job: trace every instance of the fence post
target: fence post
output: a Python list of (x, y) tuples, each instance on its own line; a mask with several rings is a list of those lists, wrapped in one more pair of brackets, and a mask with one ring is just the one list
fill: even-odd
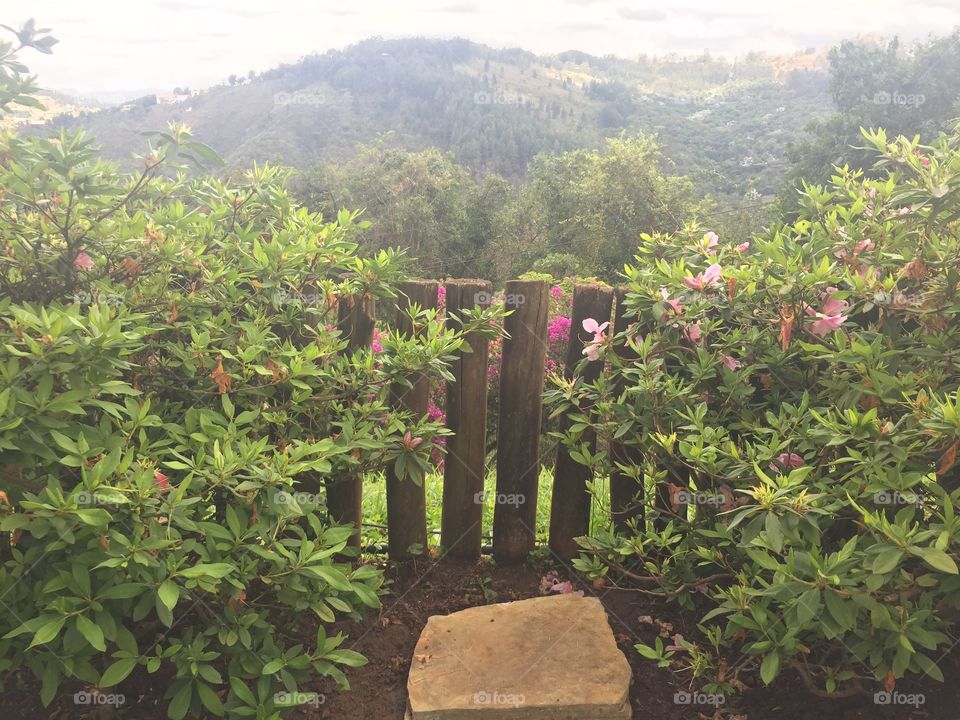
[(539, 467), (539, 443), (541, 424), (547, 320), (549, 305), (548, 284), (544, 281), (515, 281), (506, 282), (505, 308), (513, 312), (503, 321), (508, 337), (504, 340), (500, 384), (500, 412), (497, 443), (497, 500), (494, 511), (493, 550), (495, 559), (500, 562), (522, 562), (534, 547)]
[[(398, 479), (391, 464), (386, 473), (388, 541), (388, 555), (392, 561), (411, 557), (410, 546), (419, 545), (425, 553), (427, 545), (425, 487), (423, 483), (418, 485), (408, 478)], [(413, 335), (414, 330), (411, 321), (402, 311), (414, 303), (425, 309), (435, 308), (437, 303), (438, 282), (420, 280), (401, 283), (399, 287), (400, 295), (397, 302), (398, 310), (398, 329), (408, 337)], [(410, 378), (412, 388), (396, 384), (391, 389), (391, 400), (394, 407), (406, 409), (419, 418), (427, 413), (430, 385), (428, 378), (420, 372)]]
[[(362, 477), (358, 474), (335, 479), (329, 478), (325, 481), (328, 513), (334, 522), (355, 525), (357, 531), (349, 538), (348, 545), (359, 548), (362, 516)], [(338, 327), (342, 336), (349, 342), (346, 352), (351, 353), (361, 348), (369, 348), (372, 344), (375, 322), (375, 299), (368, 294), (340, 298), (338, 305)]]
[[(559, 444), (557, 452), (551, 508), (549, 545), (553, 553), (561, 559), (569, 559), (579, 554), (575, 538), (589, 534), (591, 497), (587, 490), (587, 482), (592, 476), (592, 470), (574, 460), (565, 445)], [(583, 351), (586, 343), (593, 336), (582, 329), (584, 319), (591, 318), (602, 324), (611, 320), (612, 288), (599, 284), (575, 286), (572, 303), (570, 335), (565, 363), (565, 376), (572, 380), (576, 366), (584, 359)], [(603, 361), (597, 360), (587, 364), (581, 376), (585, 382), (592, 382), (598, 378), (603, 368)], [(588, 427), (581, 437), (589, 445), (592, 454), (596, 449), (596, 433)], [(563, 433), (570, 425), (569, 414), (561, 417), (560, 428)], [(606, 334), (612, 333), (608, 327)]]
[[(482, 498), (485, 475), (486, 443), (488, 340), (472, 333), (465, 338), (472, 352), (459, 352), (450, 367), (454, 380), (446, 383), (446, 426), (455, 434), (447, 438), (447, 451), (445, 460), (441, 525), (441, 544), (449, 556), (470, 560), (477, 560), (481, 552), (483, 503), (477, 501), (478, 495)], [(474, 307), (490, 305), (491, 282), (480, 280), (451, 280), (446, 283), (447, 326), (452, 330), (458, 330), (461, 324), (455, 316)]]
[[(637, 483), (635, 479), (618, 469), (616, 463), (635, 466), (639, 461), (636, 448), (628, 447), (617, 439), (610, 442), (610, 453), (614, 466), (610, 478), (610, 491), (611, 515), (615, 528), (619, 531), (625, 531), (630, 518), (644, 518), (644, 488), (642, 483)], [(630, 323), (625, 302), (626, 292), (625, 288), (618, 288), (615, 294), (614, 333), (620, 333), (626, 330)], [(626, 361), (630, 361), (636, 358), (636, 354), (626, 342), (615, 347), (616, 354)], [(622, 376), (617, 382), (614, 389), (617, 396), (624, 390)]]

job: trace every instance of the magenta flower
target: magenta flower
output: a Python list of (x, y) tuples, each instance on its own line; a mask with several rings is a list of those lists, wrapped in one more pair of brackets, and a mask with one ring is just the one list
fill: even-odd
[(732, 371), (735, 371), (741, 368), (742, 364), (738, 361), (732, 357), (727, 355), (722, 360), (723, 364), (727, 367)]
[(774, 462), (770, 463), (770, 467), (773, 472), (779, 472), (783, 469), (790, 470), (806, 465), (805, 461), (803, 457), (795, 453), (781, 453)]
[(660, 291), (661, 296), (666, 304), (670, 306), (677, 315), (682, 314), (681, 299), (680, 297), (671, 299), (668, 290), (665, 288), (661, 288)]
[(711, 231), (706, 233), (703, 237), (700, 243), (700, 247), (702, 251), (707, 252), (714, 249), (717, 245), (719, 241), (717, 234)]
[(689, 276), (684, 278), (685, 285), (690, 288), (702, 291), (709, 287), (716, 287), (719, 283), (722, 267), (716, 263), (708, 267), (704, 272), (694, 277)]
[(592, 361), (598, 360), (600, 347), (606, 338), (604, 332), (609, 325), (609, 322), (598, 324), (596, 320), (592, 318), (587, 318), (582, 321), (582, 326), (585, 331), (593, 334), (593, 339), (587, 343), (582, 352), (587, 357)]
[(74, 269), (79, 270), (89, 270), (94, 267), (94, 263), (88, 254), (81, 250), (74, 259), (73, 264)]
[(563, 289), (559, 286), (552, 286), (550, 292), (552, 297), (557, 300), (561, 299), (563, 295)]

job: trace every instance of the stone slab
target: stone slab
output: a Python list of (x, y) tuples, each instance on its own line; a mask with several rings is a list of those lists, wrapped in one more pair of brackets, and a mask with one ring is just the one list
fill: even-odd
[(628, 720), (632, 717), (629, 699), (630, 665), (618, 648), (600, 600), (567, 594), (471, 608), (451, 615), (430, 617), (417, 643), (408, 678), (408, 720)]

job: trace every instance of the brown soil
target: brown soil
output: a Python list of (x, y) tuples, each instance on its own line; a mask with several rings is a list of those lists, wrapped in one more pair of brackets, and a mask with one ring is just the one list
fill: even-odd
[[(368, 665), (347, 671), (352, 690), (340, 693), (323, 678), (311, 689), (324, 694), (324, 703), (299, 709), (291, 716), (296, 720), (403, 720), (406, 678), (417, 639), (429, 615), (448, 614), (474, 605), (523, 599), (540, 595), (540, 579), (550, 567), (498, 567), (486, 559), (476, 564), (424, 560), (412, 565), (386, 568), (391, 594), (384, 598), (383, 609), (362, 623), (340, 622), (330, 632), (342, 631), (350, 637), (343, 645), (368, 657)], [(748, 687), (740, 696), (728, 697), (720, 708), (676, 704), (673, 694), (689, 690), (685, 679), (642, 658), (632, 647), (638, 642), (653, 644), (658, 626), (641, 620), (645, 615), (672, 624), (673, 630), (689, 638), (697, 638), (696, 619), (701, 613), (682, 612), (675, 604), (663, 604), (634, 593), (581, 587), (585, 593), (601, 597), (619, 644), (634, 670), (631, 698), (635, 718), (647, 720), (935, 720), (960, 720), (960, 650), (956, 649), (939, 662), (947, 681), (941, 684), (928, 678), (899, 682), (897, 692), (923, 694), (925, 701), (920, 707), (875, 705), (871, 696), (829, 700), (811, 694), (794, 673), (785, 670), (771, 688), (765, 688), (757, 677), (741, 677)], [(36, 684), (27, 680), (22, 687), (10, 682), (0, 698), (6, 719), (73, 718), (107, 718), (109, 714), (94, 715), (75, 706), (65, 687), (61, 693), (63, 700), (45, 709), (38, 706)], [(151, 720), (165, 718), (161, 696), (162, 680), (154, 676), (134, 674), (125, 689), (128, 703), (113, 717)], [(316, 626), (311, 620), (303, 629), (305, 639), (315, 635)], [(559, 567), (560, 579), (571, 579)]]

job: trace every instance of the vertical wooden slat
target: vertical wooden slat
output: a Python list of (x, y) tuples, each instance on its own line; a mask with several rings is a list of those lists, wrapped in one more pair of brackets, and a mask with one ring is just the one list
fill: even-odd
[[(408, 478), (398, 478), (391, 465), (386, 474), (388, 541), (388, 553), (391, 560), (405, 559), (411, 557), (410, 546), (419, 546), (425, 552), (427, 545), (425, 488), (423, 483), (418, 485)], [(414, 332), (411, 321), (401, 312), (414, 303), (424, 309), (436, 307), (438, 286), (437, 281), (409, 281), (399, 285), (400, 296), (398, 300), (398, 330), (408, 336), (412, 336)], [(420, 372), (409, 378), (413, 387), (396, 385), (390, 389), (393, 406), (409, 410), (416, 418), (427, 414), (430, 386), (429, 379)]]
[[(591, 498), (587, 491), (587, 482), (592, 476), (591, 469), (575, 461), (562, 443), (557, 451), (551, 508), (549, 545), (554, 554), (565, 560), (577, 556), (578, 548), (575, 538), (589, 534)], [(582, 328), (584, 319), (593, 318), (599, 325), (610, 321), (613, 289), (602, 284), (576, 285), (573, 294), (570, 335), (565, 363), (566, 378), (573, 379), (576, 366), (584, 359), (583, 351), (586, 343), (594, 338)], [(585, 382), (592, 382), (598, 378), (603, 368), (603, 361), (597, 360), (587, 364), (581, 376)], [(593, 454), (596, 449), (596, 433), (588, 428), (582, 436)], [(563, 433), (570, 426), (570, 418), (566, 414), (560, 420), (560, 429)], [(604, 333), (610, 334), (609, 326)]]
[(512, 312), (505, 320), (505, 329), (510, 338), (504, 340), (500, 384), (500, 410), (497, 445), (497, 499), (494, 512), (493, 554), (496, 560), (502, 562), (522, 562), (534, 547), (539, 466), (539, 443), (541, 423), (547, 319), (549, 307), (549, 290), (546, 281), (509, 281), (506, 285), (506, 308)]
[[(360, 475), (326, 479), (327, 508), (331, 518), (336, 522), (346, 524), (351, 523), (355, 525), (356, 531), (347, 544), (359, 548), (362, 516), (362, 479)], [(350, 353), (360, 348), (369, 348), (372, 343), (375, 324), (375, 299), (369, 295), (340, 298), (338, 305), (338, 327), (349, 344), (346, 352)]]
[[(486, 441), (488, 341), (472, 333), (465, 338), (472, 352), (460, 352), (450, 367), (455, 380), (446, 384), (446, 426), (455, 434), (447, 438), (447, 451), (445, 461), (441, 526), (441, 544), (450, 556), (471, 560), (479, 559), (481, 553), (483, 496), (485, 475)], [(463, 311), (490, 304), (491, 283), (483, 280), (451, 280), (446, 283), (447, 326), (453, 330), (459, 329), (460, 323), (456, 316)]]
[[(628, 475), (616, 468), (616, 463), (632, 466), (640, 465), (641, 458), (636, 447), (628, 447), (618, 440), (613, 440), (610, 445), (610, 455), (615, 464), (610, 479), (610, 495), (612, 519), (616, 530), (625, 531), (630, 520), (635, 518), (644, 519), (644, 486)], [(625, 304), (626, 290), (619, 287), (615, 294), (614, 331), (616, 335), (626, 331), (633, 319), (629, 315)], [(636, 353), (625, 343), (615, 345), (616, 354), (626, 362), (636, 360)], [(614, 386), (617, 397), (625, 388), (621, 377)]]

